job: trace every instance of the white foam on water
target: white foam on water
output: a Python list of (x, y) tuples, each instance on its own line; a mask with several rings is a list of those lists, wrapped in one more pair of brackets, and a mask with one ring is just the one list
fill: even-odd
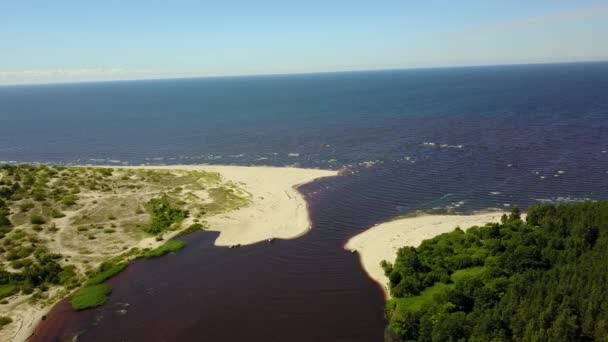
[(288, 153), (288, 156), (291, 157), (298, 157), (301, 155), (298, 153)]

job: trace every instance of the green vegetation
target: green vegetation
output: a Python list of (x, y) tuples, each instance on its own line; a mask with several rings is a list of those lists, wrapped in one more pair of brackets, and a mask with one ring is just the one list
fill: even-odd
[(523, 222), (517, 209), (503, 218), (502, 223), (470, 228), (465, 232), (459, 229), (423, 242), (419, 248), (404, 247), (400, 249), (394, 264), (383, 262), (393, 298), (387, 303), (388, 330), (392, 340), (402, 341), (603, 341), (608, 335), (608, 244), (608, 201), (564, 206), (540, 205), (529, 208), (527, 222)]
[(2, 329), (2, 327), (11, 323), (12, 321), (13, 320), (9, 317), (4, 316), (0, 316), (0, 329)]
[(77, 291), (77, 293), (71, 298), (70, 303), (73, 309), (77, 310), (81, 310), (96, 307), (104, 304), (107, 299), (107, 296), (113, 291), (110, 285), (104, 284), (96, 284), (98, 285), (87, 286)]
[(164, 195), (162, 197), (150, 200), (148, 204), (152, 218), (150, 224), (144, 229), (147, 233), (154, 234), (158, 234), (169, 229), (173, 226), (178, 226), (183, 220), (187, 216), (187, 212), (173, 206), (170, 202), (168, 196)]
[(186, 235), (194, 232), (204, 230), (205, 228), (206, 227), (199, 223), (194, 223), (187, 228), (183, 230), (179, 233), (180, 237), (182, 235)]
[(17, 285), (13, 284), (2, 284), (4, 285), (0, 285), (0, 299), (2, 299), (13, 295), (19, 292), (19, 288)]
[(30, 223), (37, 225), (44, 224), (45, 222), (44, 218), (41, 215), (35, 214), (30, 217)]
[(183, 241), (179, 240), (171, 240), (166, 242), (158, 248), (151, 250), (142, 254), (142, 257), (146, 258), (150, 258), (159, 257), (171, 252), (176, 252), (183, 248), (187, 244)]
[[(0, 302), (7, 305), (15, 295), (28, 296), (31, 303), (42, 301), (50, 303), (71, 290), (84, 286), (72, 299), (75, 309), (82, 309), (103, 303), (109, 291), (104, 282), (125, 269), (130, 261), (136, 258), (150, 258), (179, 250), (185, 243), (181, 241), (170, 241), (152, 251), (128, 248), (149, 234), (155, 234), (160, 242), (165, 232), (177, 229), (191, 211), (198, 219), (248, 203), (247, 196), (232, 183), (222, 181), (219, 173), (178, 170), (140, 170), (69, 166), (25, 165), (0, 165)], [(189, 231), (204, 229), (203, 225), (197, 223), (190, 226)], [(56, 248), (66, 249), (65, 256), (52, 252)], [(103, 262), (98, 269), (91, 271), (91, 266)]]
[(110, 262), (105, 262), (100, 265), (98, 270), (90, 276), (88, 281), (85, 284), (85, 286), (97, 285), (102, 283), (124, 270), (128, 266), (128, 262), (120, 262), (116, 263)]

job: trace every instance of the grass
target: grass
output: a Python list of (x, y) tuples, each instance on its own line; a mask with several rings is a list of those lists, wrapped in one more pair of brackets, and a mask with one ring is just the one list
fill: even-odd
[[(399, 308), (402, 308), (412, 310), (420, 310), (425, 305), (433, 302), (434, 296), (443, 293), (455, 285), (453, 284), (447, 284), (439, 282), (436, 282), (433, 286), (429, 287), (424, 290), (417, 296), (401, 298), (395, 298), (391, 299), (397, 308), (395, 312), (399, 312)], [(458, 270), (451, 275), (451, 280), (455, 283), (460, 281), (465, 278), (477, 276), (484, 272), (485, 268), (481, 266), (474, 267)]]
[(212, 203), (206, 205), (205, 210), (207, 214), (215, 214), (227, 211), (235, 210), (246, 206), (250, 203), (249, 199), (241, 194), (239, 190), (231, 188), (227, 186), (212, 188), (208, 190), (209, 195), (212, 200)]
[(18, 292), (19, 290), (18, 286), (14, 284), (2, 284), (4, 285), (0, 285), (0, 299), (8, 297)]
[(70, 301), (72, 308), (76, 310), (82, 310), (99, 306), (105, 303), (108, 295), (113, 291), (110, 285), (104, 284), (96, 284), (98, 285), (87, 286), (77, 291)]
[(152, 258), (159, 257), (171, 252), (175, 252), (183, 248), (187, 244), (183, 241), (179, 240), (171, 240), (166, 242), (158, 248), (151, 250), (142, 254), (142, 257), (147, 258)]
[(124, 270), (128, 266), (128, 262), (123, 262), (115, 263), (105, 262), (100, 266), (99, 270), (92, 275), (86, 283), (86, 286), (88, 286), (100, 284), (114, 276)]
[(194, 223), (184, 230), (179, 233), (180, 236), (185, 235), (198, 231), (204, 230), (205, 228), (206, 227), (199, 223)]
[(401, 298), (394, 298), (390, 300), (395, 302), (398, 307), (402, 307), (407, 308), (413, 310), (417, 310), (421, 309), (424, 305), (432, 302), (434, 296), (442, 293), (446, 291), (455, 285), (438, 282), (432, 286), (427, 288), (423, 291), (418, 296)]
[(454, 282), (458, 282), (464, 278), (473, 277), (477, 276), (481, 274), (485, 271), (485, 267), (481, 266), (475, 266), (477, 267), (472, 267), (455, 271), (451, 276), (451, 280)]

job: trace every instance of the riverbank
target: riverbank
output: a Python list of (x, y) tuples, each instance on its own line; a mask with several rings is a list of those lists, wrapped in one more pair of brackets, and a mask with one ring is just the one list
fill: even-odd
[[(173, 238), (191, 225), (200, 222), (206, 229), (220, 232), (215, 244), (219, 246), (228, 246), (250, 244), (274, 238), (294, 238), (307, 232), (311, 225), (305, 200), (297, 190), (297, 186), (323, 177), (336, 176), (339, 172), (312, 169), (201, 165), (166, 166), (67, 168), (53, 171), (48, 182), (49, 191), (60, 187), (59, 183), (65, 179), (97, 182), (92, 190), (81, 184), (75, 204), (69, 205), (50, 203), (63, 213), (61, 217), (46, 217), (43, 225), (33, 225), (25, 213), (17, 209), (26, 199), (15, 202), (11, 219), (16, 229), (41, 239), (49, 252), (61, 254), (81, 275), (96, 268), (101, 263), (134, 248), (142, 250), (157, 248), (167, 240)], [(0, 330), (0, 340), (24, 341), (30, 336), (36, 325), (54, 304), (72, 292), (61, 286), (52, 286), (43, 300), (32, 302), (29, 295), (17, 294), (8, 298), (9, 302), (2, 307), (3, 314), (12, 318), (13, 322)], [(167, 192), (174, 200), (183, 200), (182, 207), (191, 214), (182, 221), (180, 226), (154, 235), (144, 234), (142, 229), (148, 225), (151, 216), (143, 209), (151, 199), (158, 197)], [(114, 169), (114, 174), (98, 176), (98, 169)], [(26, 214), (33, 215), (40, 209), (37, 205)], [(109, 190), (97, 189), (107, 186)]]
[(287, 239), (295, 238), (304, 234), (310, 229), (311, 225), (306, 202), (302, 195), (297, 191), (297, 187), (320, 178), (338, 176), (338, 171), (284, 167), (238, 166), (210, 165), (179, 165), (175, 166), (148, 166), (134, 167), (139, 169), (176, 170), (217, 172), (227, 181), (235, 183), (238, 187), (250, 194), (251, 203), (244, 207), (209, 217), (207, 221), (210, 231), (216, 231), (220, 234), (214, 245), (221, 246), (247, 245), (274, 238)]
[(457, 227), (464, 229), (474, 226), (481, 226), (491, 222), (499, 222), (504, 212), (485, 212), (471, 215), (426, 215), (399, 219), (379, 224), (352, 238), (346, 243), (345, 249), (356, 251), (359, 255), (362, 266), (371, 278), (381, 286), (387, 299), (390, 297), (387, 278), (380, 264), (382, 260), (394, 262), (398, 249), (405, 246), (412, 246), (417, 247), (422, 241), (444, 233), (451, 232)]

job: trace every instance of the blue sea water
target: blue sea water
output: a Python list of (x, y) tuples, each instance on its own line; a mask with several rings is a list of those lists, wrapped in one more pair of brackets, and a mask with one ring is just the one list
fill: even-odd
[[(302, 237), (231, 249), (212, 246), (217, 233), (205, 232), (189, 236), (188, 248), (170, 257), (138, 262), (110, 281), (114, 289), (108, 303), (99, 309), (75, 313), (64, 300), (37, 329), (34, 341), (64, 340), (78, 334), (78, 341), (138, 340), (171, 341), (196, 340), (219, 341), (382, 341), (384, 332), (383, 297), (379, 287), (362, 270), (358, 256), (342, 249), (346, 240), (377, 223), (415, 211), (466, 212), (489, 208), (524, 208), (534, 203), (608, 199), (608, 62), (318, 74), (8, 87), (0, 87), (0, 161), (76, 164), (190, 164), (291, 165), (348, 170), (341, 176), (301, 186), (310, 208), (312, 229)], [(128, 314), (115, 313), (127, 304)]]
[(556, 64), (380, 71), (274, 76), (237, 77), (0, 87), (0, 162), (45, 162), (65, 164), (192, 164), (205, 163), (251, 165), (291, 165), (307, 167), (360, 169), (375, 164), (375, 168), (395, 170), (410, 181), (418, 182), (429, 177), (458, 182), (441, 191), (449, 199), (437, 201), (440, 206), (460, 205), (482, 195), (486, 205), (511, 205), (503, 193), (535, 189), (523, 204), (529, 204), (533, 200), (600, 198), (606, 194), (608, 170), (608, 63)]

